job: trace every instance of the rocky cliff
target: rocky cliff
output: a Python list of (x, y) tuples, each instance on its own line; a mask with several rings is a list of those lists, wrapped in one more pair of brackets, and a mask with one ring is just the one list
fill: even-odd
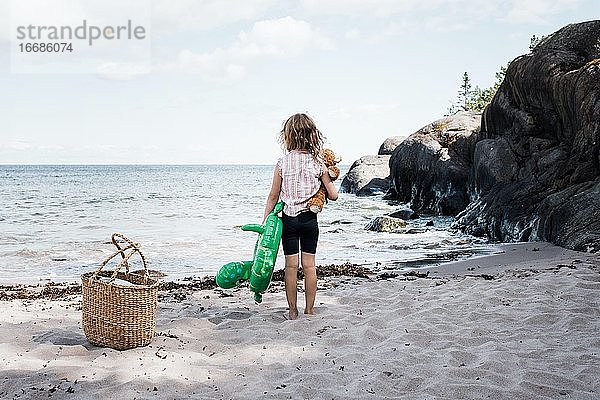
[(389, 197), (405, 202), (409, 202), (412, 209), (419, 212), (448, 215), (455, 215), (466, 208), (469, 201), (467, 188), (474, 146), (480, 126), (480, 114), (469, 112), (460, 112), (455, 115), (438, 120), (422, 128), (410, 136), (396, 147), (390, 159), (391, 184)]
[(575, 250), (600, 251), (600, 20), (566, 26), (546, 39), (529, 54), (516, 58), (509, 66), (504, 80), (491, 103), (483, 112), (481, 128), (473, 153), (469, 177), (468, 194), (471, 201), (467, 208), (459, 214), (456, 226), (474, 234), (487, 236), (502, 241), (546, 240)]

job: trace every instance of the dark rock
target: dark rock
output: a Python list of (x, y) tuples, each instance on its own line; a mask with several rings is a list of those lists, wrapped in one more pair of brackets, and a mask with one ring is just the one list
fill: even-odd
[(396, 273), (385, 271), (375, 277), (378, 280), (385, 280), (392, 279), (398, 277), (398, 274)]
[(425, 273), (414, 270), (412, 270), (410, 271), (402, 274), (407, 277), (428, 278), (430, 272), (428, 271), (425, 272)]
[(464, 209), (469, 202), (467, 191), (473, 150), (480, 124), (480, 114), (469, 112), (460, 112), (455, 115), (438, 120), (420, 129), (396, 147), (390, 160), (391, 188), (399, 201), (411, 203), (411, 207), (414, 211), (446, 215), (455, 215)]
[(386, 139), (379, 148), (378, 155), (391, 155), (395, 149), (400, 143), (406, 139), (406, 137), (404, 136), (394, 136)]
[(434, 222), (430, 220), (431, 221), (426, 221), (428, 222), (424, 225), (427, 226), (434, 226)]
[(473, 163), (468, 193), (473, 202), (461, 213), (455, 226), (473, 234), (482, 235), (501, 241), (543, 240), (576, 250), (600, 251), (600, 20), (566, 26), (546, 39), (529, 54), (517, 58), (510, 64), (504, 81), (482, 117), (482, 126), (473, 154)]
[(388, 192), (390, 182), (389, 179), (389, 155), (376, 156), (372, 155), (360, 157), (360, 159), (355, 161), (346, 175), (343, 180), (340, 189), (341, 192), (354, 193), (360, 196), (367, 196), (375, 194)]
[(398, 210), (387, 215), (394, 218), (398, 218), (406, 220), (411, 219), (418, 219), (419, 215), (413, 211), (409, 209), (405, 209), (401, 210)]
[(389, 176), (385, 178), (374, 178), (369, 181), (364, 187), (356, 192), (356, 196), (368, 196), (381, 194), (385, 194), (389, 188), (390, 182)]
[(333, 225), (341, 224), (346, 225), (354, 223), (352, 221), (344, 220), (335, 220), (330, 223)]
[(367, 224), (365, 227), (366, 230), (381, 232), (389, 232), (393, 233), (402, 231), (402, 228), (405, 228), (407, 226), (407, 222), (403, 220), (398, 218), (394, 218), (387, 216), (382, 216), (376, 218)]
[(410, 229), (406, 229), (406, 230), (402, 232), (405, 234), (419, 234), (427, 232), (427, 229), (423, 228), (411, 228)]

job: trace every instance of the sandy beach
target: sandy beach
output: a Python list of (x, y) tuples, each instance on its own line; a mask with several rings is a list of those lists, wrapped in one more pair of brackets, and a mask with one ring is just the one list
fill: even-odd
[(263, 305), (255, 305), (246, 287), (229, 291), (205, 290), (160, 296), (156, 337), (150, 346), (121, 352), (88, 344), (81, 328), (81, 295), (71, 295), (61, 300), (0, 300), (0, 398), (15, 399), (61, 398), (76, 399), (100, 398), (329, 399), (401, 398), (406, 399), (600, 399), (600, 258), (593, 254), (575, 252), (544, 243), (502, 244), (500, 254), (470, 259), (427, 269), (428, 277), (399, 275), (388, 279), (342, 277), (321, 279), (315, 315), (288, 322), (282, 317), (287, 305), (280, 283), (274, 284), (274, 292), (265, 294)]

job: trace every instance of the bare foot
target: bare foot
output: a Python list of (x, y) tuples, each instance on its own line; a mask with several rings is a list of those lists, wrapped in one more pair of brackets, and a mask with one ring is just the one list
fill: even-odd
[(288, 312), (284, 313), (284, 318), (287, 320), (294, 320), (298, 318), (298, 310), (296, 309), (290, 309)]
[(304, 312), (304, 314), (310, 315), (314, 315), (314, 309), (305, 309)]

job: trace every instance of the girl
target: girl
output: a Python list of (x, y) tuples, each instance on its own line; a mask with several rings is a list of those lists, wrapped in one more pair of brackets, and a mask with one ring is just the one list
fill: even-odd
[(315, 258), (319, 232), (316, 214), (307, 209), (307, 202), (319, 189), (321, 181), (325, 186), (329, 200), (338, 199), (338, 193), (330, 178), (325, 166), (319, 159), (323, 144), (323, 136), (310, 117), (303, 113), (293, 115), (284, 123), (279, 139), (286, 151), (285, 156), (279, 159), (274, 170), (272, 185), (266, 204), (264, 219), (280, 199), (285, 203), (282, 220), (283, 224), (282, 242), (285, 259), (285, 286), (289, 312), (285, 315), (289, 320), (298, 318), (297, 299), (297, 274), (299, 263), (299, 250), (301, 254), (301, 263), (304, 274), (305, 292), (305, 314), (313, 314), (317, 285)]

